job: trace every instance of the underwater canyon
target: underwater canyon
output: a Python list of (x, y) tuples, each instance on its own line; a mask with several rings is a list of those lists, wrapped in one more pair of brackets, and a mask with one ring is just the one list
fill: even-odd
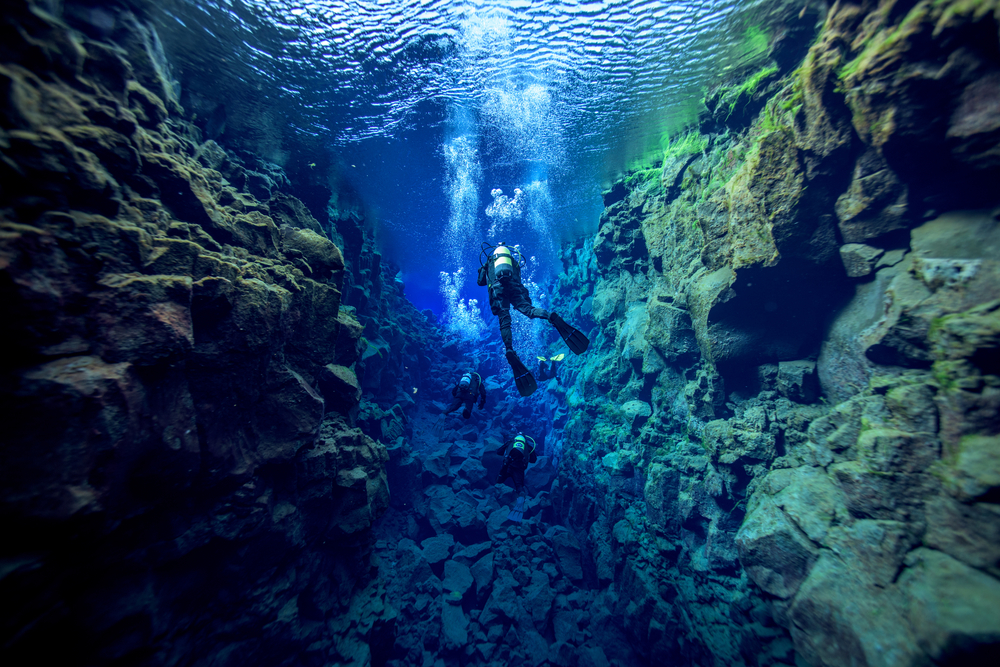
[[(797, 4), (751, 66), (735, 69), (706, 91), (698, 120), (673, 136), (654, 162), (621, 173), (603, 192), (594, 231), (558, 244), (547, 303), (590, 336), (590, 349), (575, 357), (552, 328), (540, 329), (539, 390), (517, 397), (492, 318), (484, 342), (464, 337), (430, 309), (416, 307), (384, 247), (370, 200), (326, 171), (335, 167), (308, 144), (273, 134), (273, 118), (200, 116), (183, 103), (146, 3), (13, 0), (0, 21), (0, 329), (3, 333), (1, 482), (0, 657), (7, 666), (63, 660), (82, 665), (508, 665), (599, 667), (612, 665), (893, 666), (996, 664), (1000, 656), (1000, 4), (995, 0), (855, 0)], [(537, 439), (539, 460), (528, 468), (525, 520), (508, 522), (514, 490), (493, 484), (502, 463), (496, 449), (519, 430)], [(444, 413), (456, 380), (470, 368), (484, 377), (487, 400), (468, 419)], [(270, 147), (283, 142), (288, 155), (278, 165)]]

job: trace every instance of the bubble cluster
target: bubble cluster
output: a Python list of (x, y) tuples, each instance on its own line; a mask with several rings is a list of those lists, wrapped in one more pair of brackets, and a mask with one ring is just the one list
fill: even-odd
[(522, 190), (518, 188), (514, 189), (514, 198), (504, 195), (502, 189), (496, 188), (491, 191), (493, 200), (484, 212), (491, 222), (487, 236), (492, 239), (509, 235), (512, 230), (512, 223), (519, 221), (523, 217), (526, 199)]
[(468, 340), (479, 340), (485, 335), (487, 326), (481, 314), (478, 300), (471, 298), (466, 300), (460, 296), (465, 278), (465, 270), (462, 266), (456, 271), (452, 273), (444, 271), (440, 272), (440, 290), (445, 302), (445, 311), (443, 315), (443, 322), (448, 330)]

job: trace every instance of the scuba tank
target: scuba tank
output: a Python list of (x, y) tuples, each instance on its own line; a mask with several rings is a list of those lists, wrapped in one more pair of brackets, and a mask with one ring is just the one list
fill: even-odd
[(494, 246), (488, 242), (483, 242), (481, 247), (480, 260), (480, 265), (485, 267), (488, 263), (492, 269), (493, 278), (498, 281), (504, 282), (515, 276), (515, 267), (523, 270), (526, 263), (525, 258), (517, 247), (508, 247), (503, 241)]
[(513, 264), (513, 257), (508, 248), (501, 244), (495, 249), (493, 254), (490, 259), (493, 265), (494, 274), (497, 280), (504, 281), (508, 280), (514, 275)]
[[(536, 444), (534, 440), (531, 436), (527, 436), (520, 434), (513, 439), (512, 445), (505, 458), (510, 460), (513, 453), (516, 449), (520, 452), (522, 460), (527, 466), (527, 460), (531, 453), (535, 450)], [(528, 447), (529, 441), (530, 439), (530, 450)]]

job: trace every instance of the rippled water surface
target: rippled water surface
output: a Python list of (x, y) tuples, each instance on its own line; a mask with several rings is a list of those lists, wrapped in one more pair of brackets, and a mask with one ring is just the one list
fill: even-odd
[[(558, 241), (595, 231), (601, 208), (600, 191), (627, 167), (656, 159), (667, 139), (695, 121), (706, 87), (761, 54), (760, 26), (773, 25), (803, 1), (735, 2), (731, 0), (623, 0), (618, 2), (397, 0), (255, 1), (212, 2), (169, 0), (158, 5), (157, 23), (163, 43), (187, 93), (186, 107), (206, 110), (226, 101), (231, 131), (260, 134), (267, 158), (284, 163), (296, 144), (319, 146), (330, 156), (331, 181), (348, 180), (368, 203), (369, 213), (378, 218), (387, 252), (413, 279), (415, 291), (436, 291), (439, 271), (451, 274), (474, 261), (480, 241), (492, 233), (516, 235), (548, 267)], [(412, 255), (412, 248), (437, 248), (432, 268)], [(517, 207), (515, 188), (523, 191)]]

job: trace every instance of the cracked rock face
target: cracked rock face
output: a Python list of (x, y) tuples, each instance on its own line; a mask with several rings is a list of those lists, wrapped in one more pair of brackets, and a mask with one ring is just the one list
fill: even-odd
[[(202, 144), (173, 99), (170, 84), (150, 65), (149, 28), (130, 13), (116, 11), (117, 32), (104, 41), (89, 38), (30, 3), (19, 4), (4, 15), (5, 34), (25, 41), (6, 44), (0, 68), (6, 102), (0, 115), (4, 190), (0, 194), (0, 324), (6, 349), (0, 373), (6, 435), (0, 458), (0, 510), (5, 520), (9, 563), (2, 582), (4, 596), (19, 609), (2, 620), (4, 651), (16, 661), (55, 655), (54, 636), (75, 646), (78, 661), (93, 664), (140, 660), (138, 652), (155, 650), (168, 664), (197, 657), (282, 663), (289, 653), (364, 656), (392, 624), (382, 585), (370, 575), (370, 529), (388, 505), (385, 447), (353, 426), (360, 395), (351, 367), (358, 358), (356, 321), (342, 310), (345, 258), (309, 210), (285, 190), (289, 183), (275, 166), (271, 178), (253, 182), (248, 165), (210, 141)], [(352, 608), (363, 611), (352, 624), (323, 626)], [(207, 636), (194, 629), (207, 625), (216, 629)]]
[[(705, 147), (696, 160), (664, 159), (662, 183), (644, 172), (612, 187), (595, 245), (564, 250), (567, 270), (557, 289), (560, 313), (591, 303), (595, 322), (588, 356), (567, 364), (565, 401), (575, 409), (564, 429), (565, 456), (552, 494), (558, 515), (570, 526), (586, 526), (599, 584), (629, 593), (622, 619), (643, 655), (704, 664), (789, 664), (797, 659), (816, 665), (922, 665), (931, 662), (990, 662), (1000, 628), (994, 591), (997, 583), (997, 400), (997, 205), (994, 120), (984, 113), (997, 68), (998, 18), (992, 7), (953, 3), (836, 3), (797, 70), (754, 93), (761, 115), (711, 119), (702, 128), (729, 126), (730, 134), (700, 137)], [(633, 434), (635, 400), (650, 406), (650, 415)]]

